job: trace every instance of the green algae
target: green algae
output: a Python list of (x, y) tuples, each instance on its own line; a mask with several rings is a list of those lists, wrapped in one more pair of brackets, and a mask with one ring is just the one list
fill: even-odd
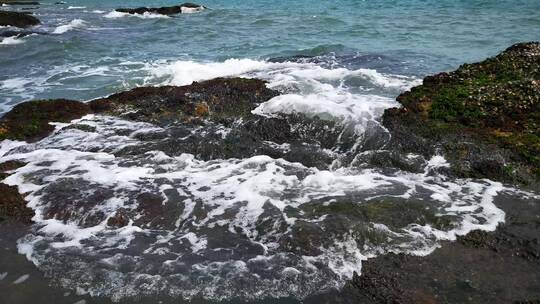
[[(433, 138), (443, 138), (453, 134), (466, 134), (487, 146), (492, 145), (507, 151), (512, 154), (505, 174), (512, 174), (514, 167), (526, 166), (531, 174), (540, 178), (540, 44), (534, 42), (514, 45), (497, 56), (478, 63), (461, 65), (456, 71), (426, 77), (422, 85), (400, 95), (397, 99), (404, 107), (408, 115), (421, 116), (423, 126), (416, 129), (423, 136)], [(449, 148), (455, 152), (460, 149)]]
[(18, 105), (0, 119), (0, 140), (8, 139), (17, 140), (36, 141), (48, 135), (54, 130), (54, 126), (50, 125), (50, 122), (67, 122), (81, 117), (90, 112), (90, 108), (85, 104), (81, 102), (70, 100), (60, 99), (58, 100), (39, 100), (27, 102)]

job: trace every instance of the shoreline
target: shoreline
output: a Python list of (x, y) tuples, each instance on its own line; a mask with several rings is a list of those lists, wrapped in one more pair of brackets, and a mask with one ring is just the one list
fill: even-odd
[[(445, 242), (431, 254), (423, 257), (389, 254), (370, 259), (363, 264), (363, 274), (349, 282), (341, 292), (309, 297), (303, 303), (384, 303), (388, 302), (409, 303), (435, 303), (439, 301), (447, 301), (451, 303), (475, 302), (505, 303), (509, 301), (539, 301), (540, 291), (533, 288), (540, 282), (540, 248), (538, 244), (540, 204), (538, 198), (522, 199), (503, 194), (495, 199), (495, 204), (506, 213), (506, 223), (499, 226), (495, 232), (481, 232), (477, 230), (452, 242)], [(476, 147), (481, 147), (461, 157), (450, 154), (457, 150), (451, 147), (444, 151), (452, 162), (451, 170), (460, 165), (469, 167), (455, 171), (448, 170), (449, 176), (476, 178), (489, 178), (520, 185), (524, 179), (532, 190), (539, 190), (534, 171), (537, 163), (518, 157), (522, 150), (512, 151), (512, 146), (500, 145), (484, 144), (485, 137), (476, 135), (475, 131), (486, 127), (466, 124), (468, 133), (463, 133), (461, 118), (441, 116), (432, 116), (436, 103), (449, 100), (437, 97), (440, 91), (434, 90), (421, 97), (413, 96), (413, 103), (407, 103), (407, 93), (399, 98), (405, 108), (388, 110), (383, 119), (391, 118), (391, 132), (397, 132), (393, 138), (397, 143), (396, 148), (401, 152), (415, 152), (427, 156), (433, 153), (441, 138), (439, 133), (442, 129), (451, 141), (457, 139), (458, 145), (465, 140), (475, 140)], [(217, 102), (213, 103), (190, 100), (181, 107), (170, 102), (168, 108), (156, 107), (151, 103), (165, 90), (173, 100), (190, 87), (174, 87), (153, 89), (142, 88), (117, 94), (95, 101), (89, 105), (72, 102), (74, 111), (67, 110), (59, 116), (53, 101), (16, 106), (16, 116), (11, 110), (0, 120), (3, 139), (38, 140), (49, 135), (54, 130), (47, 124), (57, 120), (68, 122), (90, 112), (89, 107), (111, 115), (122, 115), (133, 120), (166, 125), (173, 119), (180, 117), (184, 123), (198, 123), (201, 118), (220, 120), (235, 116), (250, 117), (249, 106), (244, 103), (233, 109)], [(239, 81), (238, 94), (252, 94), (251, 81), (255, 85), (258, 98), (266, 101), (277, 94), (263, 87), (255, 80), (228, 80), (219, 81)], [(510, 171), (495, 167), (471, 166), (471, 159), (481, 164), (491, 163), (493, 153), (502, 157), (504, 166), (509, 163), (524, 167), (525, 171)], [(512, 127), (497, 126), (503, 132), (515, 132), (503, 138), (522, 137), (521, 132), (537, 132), (536, 126)], [(424, 81), (424, 88), (435, 82), (438, 87), (448, 88), (454, 85), (452, 77), (442, 75), (440, 80), (428, 76)], [(219, 100), (222, 92), (212, 81), (199, 84), (209, 91)], [(44, 114), (44, 116), (30, 118), (31, 124), (24, 126), (19, 125), (26, 112)], [(398, 157), (389, 165), (404, 170), (412, 170)], [(65, 100), (57, 104), (63, 109), (70, 109)], [(532, 64), (539, 64), (536, 58), (539, 54), (533, 53)], [(523, 81), (528, 83), (530, 74), (526, 74)], [(508, 276), (513, 277), (512, 284), (507, 284)], [(413, 120), (420, 124), (407, 124)], [(488, 273), (484, 269), (494, 266)], [(510, 52), (520, 48), (510, 47)], [(441, 130), (432, 127), (442, 125)], [(508, 292), (509, 288), (514, 289), (514, 293)], [(533, 43), (531, 47), (535, 48), (539, 45)], [(431, 123), (422, 125), (426, 120)], [(500, 175), (488, 175), (494, 172)], [(532, 106), (537, 106), (538, 99)], [(525, 149), (535, 149), (529, 146)]]

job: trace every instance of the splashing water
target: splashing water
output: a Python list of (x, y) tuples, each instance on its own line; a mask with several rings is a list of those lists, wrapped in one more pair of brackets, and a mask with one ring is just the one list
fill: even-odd
[[(90, 115), (69, 124), (58, 124), (54, 134), (36, 143), (2, 141), (0, 148), (0, 161), (19, 160), (26, 163), (3, 182), (18, 187), (36, 213), (32, 232), (19, 241), (19, 251), (60, 284), (84, 292), (120, 300), (125, 297), (163, 293), (188, 299), (199, 296), (209, 299), (284, 297), (302, 298), (319, 291), (342, 287), (356, 272), (360, 274), (362, 260), (390, 252), (424, 255), (435, 249), (441, 240), (451, 240), (474, 229), (493, 230), (504, 220), (504, 213), (492, 203), (494, 197), (505, 188), (497, 182), (451, 179), (443, 174), (449, 165), (440, 155), (427, 160), (417, 155), (406, 155), (408, 161), (420, 163), (423, 169), (414, 173), (385, 168), (363, 168), (353, 161), (343, 165), (338, 161), (344, 153), (358, 153), (364, 135), (374, 128), (384, 133), (377, 122), (384, 109), (396, 105), (391, 98), (370, 93), (374, 89), (391, 94), (418, 83), (415, 78), (385, 74), (366, 69), (326, 68), (310, 63), (276, 63), (243, 59), (214, 63), (199, 63), (191, 61), (163, 62), (146, 65), (148, 83), (178, 84), (222, 76), (258, 77), (268, 81), (268, 85), (285, 93), (255, 108), (254, 113), (263, 117), (294, 113), (355, 126), (350, 135), (358, 144), (349, 151), (342, 152), (336, 147), (326, 152), (337, 161), (324, 169), (265, 155), (238, 158), (202, 160), (182, 150), (182, 144), (178, 144), (173, 154), (155, 148), (157, 142), (173, 135), (170, 129), (101, 115)], [(185, 138), (196, 135), (209, 140), (222, 140), (234, 133), (234, 127), (203, 130), (193, 127)], [(268, 142), (284, 154), (291, 146), (287, 144)]]

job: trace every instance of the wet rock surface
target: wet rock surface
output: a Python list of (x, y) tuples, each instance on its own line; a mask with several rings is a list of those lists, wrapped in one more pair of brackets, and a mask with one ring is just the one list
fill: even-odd
[(188, 13), (203, 10), (207, 8), (199, 4), (189, 3), (185, 3), (177, 6), (164, 7), (154, 8), (150, 7), (128, 8), (119, 8), (115, 10), (118, 12), (133, 14), (140, 14), (149, 13), (167, 15), (172, 15), (184, 13)]
[[(34, 215), (34, 211), (26, 206), (26, 202), (16, 187), (7, 185), (0, 182), (0, 222), (6, 220), (13, 220), (25, 223), (30, 223), (33, 215)], [(24, 166), (26, 164), (16, 161), (7, 161), (9, 162), (0, 163), (0, 181), (4, 179), (10, 175), (10, 172)]]
[(11, 26), (23, 28), (34, 26), (40, 24), (40, 20), (30, 14), (32, 13), (25, 13), (8, 11), (0, 10), (0, 26)]
[[(337, 160), (362, 168), (396, 168), (428, 178), (422, 187), (428, 187), (439, 181), (427, 177), (440, 173), (461, 177), (487, 178), (520, 183), (530, 182), (532, 191), (539, 188), (534, 182), (535, 159), (526, 158), (526, 153), (534, 153), (535, 146), (495, 140), (500, 134), (513, 139), (537, 134), (536, 97), (526, 98), (526, 92), (534, 92), (537, 78), (538, 47), (534, 44), (515, 45), (496, 58), (480, 64), (462, 67), (458, 72), (427, 78), (423, 86), (399, 97), (405, 108), (387, 110), (383, 122), (391, 133), (390, 142), (377, 149), (385, 140), (364, 141), (361, 150), (354, 149), (357, 138), (346, 125), (298, 114), (263, 116), (251, 114), (255, 107), (280, 94), (258, 79), (220, 78), (186, 86), (142, 87), (85, 103), (70, 100), (34, 101), (20, 104), (0, 119), (0, 139), (36, 141), (48, 135), (55, 129), (49, 122), (67, 122), (92, 113), (117, 117), (141, 124), (139, 132), (120, 127), (105, 135), (113, 141), (118, 137), (136, 139), (138, 144), (106, 150), (117, 159), (99, 163), (114, 170), (139, 162), (157, 175), (167, 172), (167, 161), (188, 152), (201, 160), (244, 159), (261, 154), (323, 170)], [(363, 262), (362, 275), (357, 275), (340, 291), (335, 290), (309, 297), (303, 303), (500, 303), (536, 301), (540, 298), (539, 198), (501, 194), (494, 203), (506, 212), (506, 223), (493, 232), (475, 231), (452, 242), (445, 242), (429, 256), (421, 257), (391, 253)], [(206, 245), (212, 248), (225, 248), (232, 242), (236, 247), (217, 252), (205, 251), (204, 259), (240, 259), (262, 255), (266, 249), (241, 237), (242, 226), (222, 227), (198, 226), (213, 210), (199, 199), (191, 202), (191, 219), (179, 222), (192, 192), (207, 192), (209, 187), (175, 189), (167, 185), (167, 178), (149, 176), (139, 181), (135, 189), (121, 190), (69, 176), (47, 183), (49, 163), (33, 164), (43, 169), (33, 173), (32, 182), (45, 186), (37, 192), (43, 202), (41, 211), (44, 218), (74, 223), (83, 228), (91, 228), (105, 221), (108, 231), (129, 228), (131, 224), (156, 231), (182, 229), (207, 235)], [(375, 229), (369, 223), (377, 223), (398, 232), (411, 222), (443, 230), (453, 229), (456, 222), (452, 214), (439, 215), (440, 209), (427, 200), (429, 193), (411, 198), (360, 194), (349, 199), (338, 196), (330, 201), (313, 197), (295, 207), (286, 207), (283, 212), (270, 203), (265, 203), (259, 220), (255, 224), (256, 236), (275, 237), (271, 232), (288, 233), (274, 241), (289, 254), (304, 256), (318, 255), (336, 239), (353, 232), (358, 246), (369, 247), (372, 243), (390, 245), (388, 231)], [(440, 91), (464, 84), (470, 94), (485, 91), (486, 113), (472, 118), (454, 107), (446, 116), (433, 111), (463, 102), (467, 110), (472, 101), (459, 94), (447, 93), (442, 97)], [(0, 217), (25, 220), (33, 216), (16, 188), (0, 183), (0, 191), (8, 194), (8, 199), (0, 200)], [(518, 72), (511, 75), (526, 84), (514, 86), (513, 79), (508, 86), (485, 89), (483, 82), (477, 83), (478, 71), (486, 72), (492, 81), (513, 59)], [(58, 135), (98, 134), (103, 126), (96, 123), (80, 122), (58, 130)], [(171, 252), (182, 252), (197, 244), (186, 238), (180, 240), (165, 251), (161, 248), (153, 248), (155, 255), (149, 261), (170, 259)], [(519, 94), (516, 102), (527, 107), (525, 112), (500, 110), (500, 96)], [(119, 195), (129, 198), (129, 204), (108, 215), (97, 207)], [(453, 166), (426, 170), (426, 160), (438, 153), (443, 153)], [(246, 204), (240, 202), (216, 216), (221, 221), (230, 221)], [(7, 178), (11, 171), (26, 164), (18, 162), (0, 163), (0, 179)], [(290, 176), (303, 178), (307, 173), (290, 165), (284, 166)], [(183, 257), (186, 262), (198, 261), (202, 258), (194, 252)], [(271, 165), (248, 162), (235, 170)], [(132, 243), (130, 250), (137, 251), (144, 241), (143, 236)], [(285, 216), (298, 219), (294, 226), (287, 227)], [(87, 240), (85, 244), (97, 247), (103, 244), (98, 240)], [(284, 192), (281, 199), (297, 196), (296, 191)], [(175, 182), (189, 181), (191, 176), (178, 175)], [(121, 267), (135, 267), (134, 262), (126, 259)], [(263, 273), (264, 267), (253, 263), (249, 266)], [(72, 174), (85, 173), (74, 166)], [(69, 252), (60, 252), (66, 259), (71, 258)], [(161, 151), (167, 156), (157, 155), (151, 151)], [(111, 121), (103, 120), (102, 125), (112, 125)], [(213, 171), (223, 165), (216, 162)], [(289, 285), (283, 281), (282, 291)], [(500, 119), (493, 117), (502, 111)], [(155, 266), (143, 265), (145, 270)], [(396, 192), (405, 186), (397, 185)], [(42, 145), (57, 143), (44, 141)], [(222, 193), (212, 199), (221, 199)]]
[(280, 94), (276, 91), (266, 88), (265, 82), (260, 80), (240, 78), (218, 78), (202, 82), (196, 82), (187, 86), (142, 87), (112, 95), (106, 98), (91, 101), (89, 105), (96, 113), (104, 113), (134, 120), (149, 122), (162, 126), (175, 122), (195, 122), (207, 118), (214, 121), (221, 119), (236, 118), (241, 118), (251, 115), (251, 111), (259, 104)]
[(452, 171), (458, 176), (480, 178), (487, 178), (509, 182), (528, 183), (538, 179), (540, 171), (540, 42), (515, 44), (497, 56), (479, 63), (462, 65), (457, 71), (426, 77), (422, 85), (400, 95), (397, 99), (404, 107), (386, 110), (383, 121), (393, 134), (391, 145), (401, 152), (411, 152), (426, 155), (441, 153), (453, 164)]
[(45, 137), (53, 131), (55, 127), (49, 124), (51, 122), (67, 122), (81, 117), (90, 112), (90, 107), (83, 103), (71, 100), (60, 99), (58, 100), (42, 100), (26, 102), (16, 106), (9, 112), (4, 115), (0, 120), (0, 140), (8, 139), (17, 140), (36, 141)]
[[(244, 158), (262, 154), (321, 168), (330, 164), (335, 157), (329, 150), (337, 147), (344, 153), (354, 145), (354, 131), (330, 121), (306, 117), (300, 114), (282, 115), (271, 117), (263, 117), (251, 113), (258, 105), (278, 95), (277, 91), (266, 88), (264, 81), (254, 79), (234, 78), (220, 78), (185, 86), (143, 87), (120, 93), (86, 103), (68, 100), (32, 101), (18, 105), (0, 119), (0, 139), (36, 141), (50, 134), (55, 129), (49, 122), (68, 122), (90, 113), (97, 113), (115, 116), (134, 121), (147, 122), (167, 129), (149, 136), (141, 133), (138, 137), (144, 144), (117, 151), (116, 155), (140, 154), (146, 151), (158, 150), (172, 156), (190, 153), (203, 160), (234, 158)], [(74, 124), (67, 128), (88, 128), (88, 126)]]
[[(401, 254), (390, 254), (371, 259), (362, 265), (362, 276), (356, 276), (339, 295), (326, 295), (319, 299), (313, 299), (313, 303), (534, 303), (540, 299), (540, 244), (539, 240), (540, 232), (540, 202), (536, 199), (522, 199), (507, 194), (496, 199), (496, 204), (506, 212), (508, 220), (493, 233), (474, 231), (467, 235), (458, 238), (457, 242), (447, 242), (428, 256), (418, 257)], [(330, 300), (330, 296), (335, 296), (336, 301)]]

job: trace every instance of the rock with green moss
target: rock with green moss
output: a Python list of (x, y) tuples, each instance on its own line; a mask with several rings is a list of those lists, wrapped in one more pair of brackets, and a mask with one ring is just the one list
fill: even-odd
[(476, 64), (464, 64), (455, 71), (426, 77), (422, 85), (400, 95), (397, 99), (404, 108), (387, 110), (384, 115), (384, 123), (395, 135), (392, 140), (395, 147), (402, 151), (419, 153), (430, 156), (440, 151), (452, 162), (454, 173), (464, 177), (486, 177), (498, 180), (517, 182), (530, 182), (540, 177), (540, 43), (533, 42), (514, 45), (497, 56)]
[(17, 105), (0, 119), (0, 140), (6, 139), (19, 140), (23, 140), (31, 142), (41, 139), (48, 135), (54, 130), (54, 126), (49, 122), (67, 122), (80, 117), (90, 112), (90, 107), (86, 104), (81, 102), (70, 100), (60, 99), (58, 100), (40, 100), (27, 102)]
[(149, 122), (160, 125), (166, 125), (172, 122), (188, 122), (196, 120), (209, 118), (215, 120), (228, 117), (241, 118), (246, 116), (261, 103), (280, 94), (266, 87), (266, 82), (257, 79), (235, 78), (217, 78), (201, 82), (194, 82), (190, 85), (180, 86), (141, 87), (90, 102), (90, 106), (97, 112), (102, 112), (130, 119)]
[(11, 219), (26, 223), (29, 223), (34, 215), (34, 211), (26, 206), (26, 202), (23, 197), (18, 191), (17, 187), (7, 185), (1, 182), (3, 180), (10, 175), (10, 172), (25, 165), (26, 164), (16, 161), (9, 161), (0, 164), (0, 221)]

